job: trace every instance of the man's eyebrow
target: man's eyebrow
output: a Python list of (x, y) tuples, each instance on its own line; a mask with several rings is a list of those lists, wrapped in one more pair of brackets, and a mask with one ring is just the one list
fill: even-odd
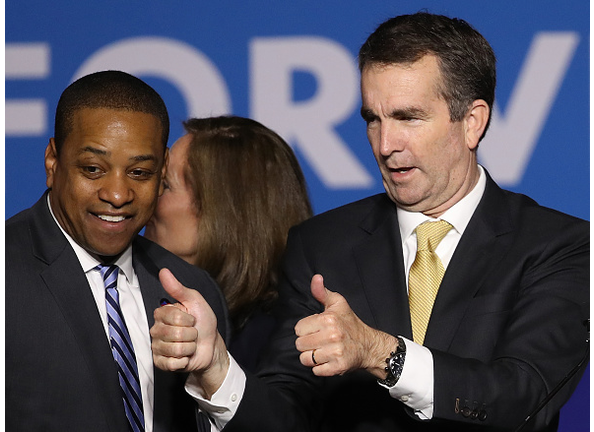
[[(421, 108), (411, 106), (411, 107), (398, 108), (393, 110), (389, 113), (388, 117), (395, 119), (425, 118), (429, 117), (427, 111)], [(360, 114), (363, 119), (368, 119), (372, 118), (377, 117), (375, 113), (370, 109), (365, 107), (361, 107)]]
[(132, 161), (140, 162), (147, 161), (157, 161), (157, 157), (155, 155), (149, 154), (144, 154), (146, 155), (141, 155), (133, 156), (129, 158)]
[(395, 109), (389, 113), (389, 117), (396, 119), (422, 118), (428, 117), (427, 111), (421, 108), (410, 106), (412, 107), (407, 107)]
[[(155, 155), (151, 154), (144, 154), (140, 155), (132, 156), (128, 160), (136, 162), (151, 161), (158, 161), (158, 159)], [(81, 148), (79, 153), (83, 153), (87, 152), (103, 156), (107, 156), (111, 154), (111, 152), (89, 146)]]
[(361, 107), (360, 114), (363, 119), (368, 119), (375, 116), (375, 115), (372, 111), (372, 110), (366, 107)]
[(86, 147), (81, 148), (79, 152), (80, 153), (88, 152), (99, 155), (107, 155), (108, 153), (107, 151), (95, 148), (90, 146), (86, 146)]

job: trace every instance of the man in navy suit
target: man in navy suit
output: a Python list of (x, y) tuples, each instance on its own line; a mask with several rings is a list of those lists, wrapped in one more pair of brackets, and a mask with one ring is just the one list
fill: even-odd
[[(589, 223), (538, 205), (530, 198), (500, 189), (477, 161), (477, 148), (489, 125), (495, 94), (495, 56), (488, 42), (465, 21), (420, 12), (387, 20), (371, 35), (359, 51), (363, 118), (367, 125), (367, 135), (382, 176), (386, 192), (316, 216), (291, 230), (276, 311), (280, 323), (257, 377), (241, 372), (233, 363), (216, 377), (204, 373), (215, 368), (180, 367), (179, 326), (189, 325), (200, 313), (198, 293), (187, 291), (182, 302), (189, 314), (171, 308), (159, 311), (154, 328), (163, 336), (153, 341), (156, 364), (163, 369), (192, 371), (187, 387), (201, 406), (211, 411), (215, 427), (227, 431), (417, 431), (514, 430), (583, 358), (587, 350), (587, 326), (589, 295)], [(556, 431), (560, 407), (569, 399), (583, 368), (526, 425), (525, 430)], [(430, 301), (428, 323), (419, 327), (419, 288), (426, 295), (432, 285), (439, 285), (436, 297)], [(438, 240), (433, 236), (426, 247), (424, 226), (427, 221), (445, 229)], [(425, 279), (418, 270), (428, 251), (436, 270), (427, 270)], [(441, 284), (430, 283), (441, 266)]]
[(144, 82), (124, 72), (108, 71), (88, 75), (71, 84), (63, 93), (57, 106), (55, 134), (46, 148), (45, 163), (48, 190), (34, 206), (6, 221), (6, 374), (5, 405), (7, 431), (130, 431), (124, 405), (125, 401), (109, 339), (105, 286), (98, 265), (117, 265), (117, 288), (124, 324), (132, 342), (138, 376), (144, 432), (200, 430), (195, 405), (183, 389), (185, 376), (164, 373), (153, 366), (149, 329), (154, 324), (153, 311), (167, 295), (162, 286), (183, 283), (200, 291), (213, 309), (201, 317), (222, 334), (227, 335), (227, 315), (224, 299), (213, 280), (203, 271), (186, 263), (157, 245), (137, 235), (151, 216), (163, 188), (162, 181), (166, 169), (169, 122), (167, 111), (161, 97)]

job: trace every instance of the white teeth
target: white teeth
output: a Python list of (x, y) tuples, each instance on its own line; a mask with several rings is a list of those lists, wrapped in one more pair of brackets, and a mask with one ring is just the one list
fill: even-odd
[(105, 221), (112, 222), (120, 222), (124, 220), (126, 218), (123, 216), (116, 216), (102, 215), (98, 215), (99, 218)]

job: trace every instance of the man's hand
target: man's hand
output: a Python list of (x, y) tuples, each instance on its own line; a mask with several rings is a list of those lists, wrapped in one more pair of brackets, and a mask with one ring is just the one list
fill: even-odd
[(183, 286), (168, 269), (162, 269), (159, 274), (160, 281), (169, 295), (179, 303), (159, 307), (154, 313), (155, 323), (151, 329), (153, 358), (155, 365), (163, 370), (172, 371), (194, 372), (204, 390), (209, 398), (220, 386), (227, 373), (229, 362), (225, 344), (217, 329), (217, 319), (212, 309), (198, 291)]
[(322, 275), (314, 275), (311, 282), (311, 293), (324, 307), (324, 312), (304, 318), (296, 324), (295, 331), (297, 336), (296, 345), (297, 349), (301, 351), (300, 360), (303, 365), (311, 367), (315, 375), (322, 376), (328, 376), (341, 375), (347, 372), (358, 369), (366, 369), (378, 378), (385, 378), (385, 359), (396, 347), (397, 339), (390, 335), (372, 328), (363, 323), (352, 310), (343, 296), (324, 287)]

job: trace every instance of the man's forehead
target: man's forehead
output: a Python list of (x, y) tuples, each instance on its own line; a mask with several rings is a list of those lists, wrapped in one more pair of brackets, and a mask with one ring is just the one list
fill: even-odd
[(131, 109), (110, 107), (108, 106), (82, 106), (73, 110), (72, 114), (72, 118), (80, 119), (85, 117), (108, 116), (115, 118), (129, 119), (132, 116), (140, 116), (153, 119), (162, 127), (160, 119), (155, 115), (151, 113)]
[(363, 106), (365, 108), (371, 108), (366, 106), (367, 99), (372, 95), (379, 96), (382, 98), (395, 96), (417, 99), (421, 96), (433, 98), (441, 98), (441, 94), (442, 82), (439, 67), (431, 58), (424, 62), (422, 59), (413, 63), (399, 64), (401, 63), (387, 65), (381, 64), (366, 67), (362, 72), (361, 77), (361, 91)]
[[(136, 111), (105, 108), (95, 108), (83, 107), (74, 112), (72, 118), (72, 127), (64, 142), (64, 148), (70, 147), (77, 154), (92, 154), (109, 156), (113, 151), (135, 151), (140, 155), (130, 155), (129, 158), (144, 159), (162, 159), (167, 146), (162, 141), (162, 125), (159, 119), (152, 114)], [(122, 136), (122, 141), (118, 141), (118, 135)], [(114, 143), (122, 145), (114, 146)]]

